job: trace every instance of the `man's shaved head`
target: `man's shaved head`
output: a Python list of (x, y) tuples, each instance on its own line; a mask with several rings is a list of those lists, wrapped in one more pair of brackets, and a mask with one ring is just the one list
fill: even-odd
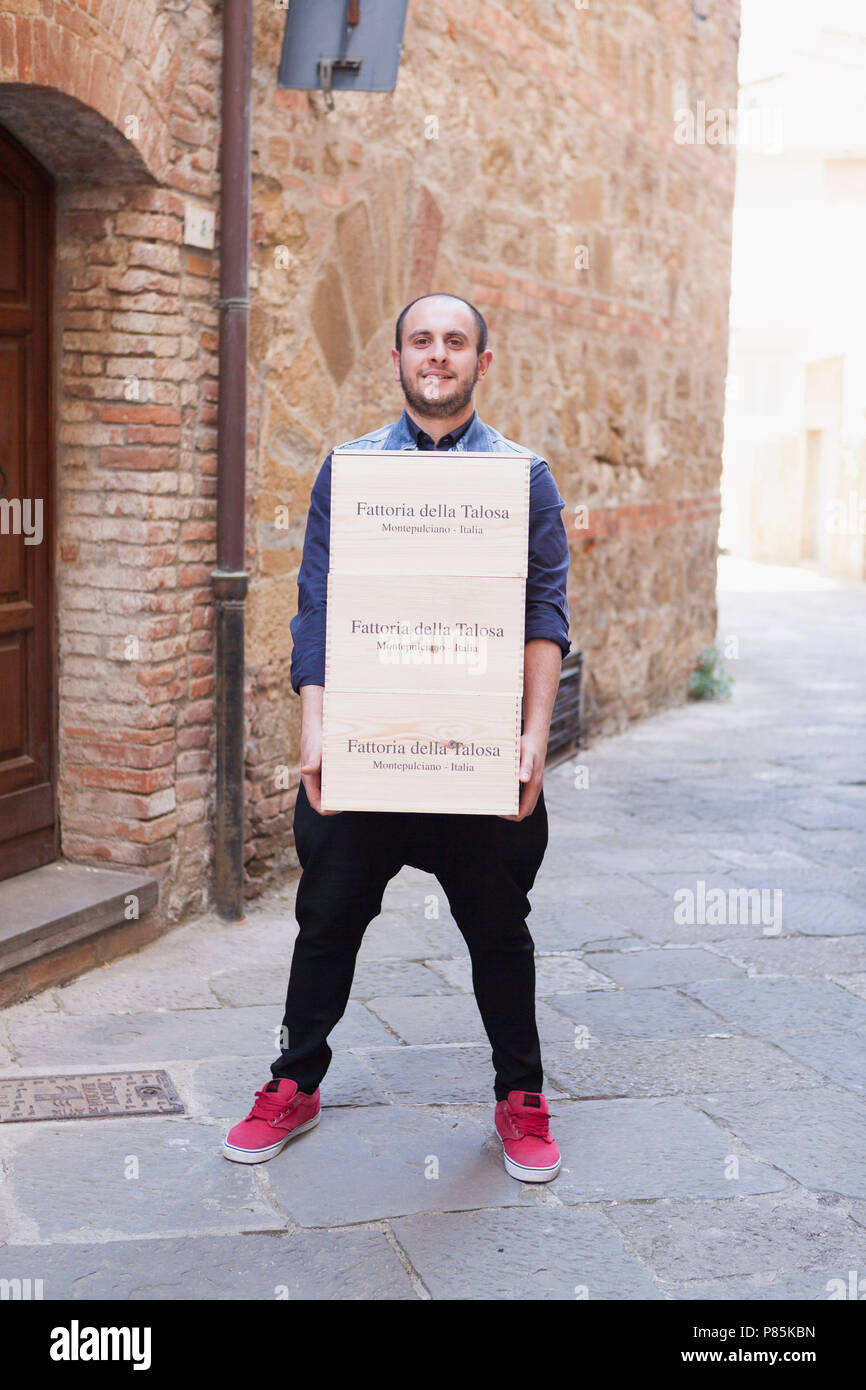
[(477, 350), (479, 354), (487, 349), (488, 332), (486, 321), (475, 306), (459, 296), (442, 292), (420, 296), (408, 304), (401, 312), (396, 322), (395, 339), (395, 347), (398, 352), (402, 352), (402, 337), (403, 325), (406, 315), (413, 306), (427, 299), (443, 299), (452, 300), (465, 306), (469, 309), (474, 319), (478, 335), (478, 341)]

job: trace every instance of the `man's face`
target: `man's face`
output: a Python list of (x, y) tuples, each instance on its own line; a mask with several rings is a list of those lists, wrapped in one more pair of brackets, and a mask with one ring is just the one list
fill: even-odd
[(408, 404), (418, 416), (445, 418), (457, 415), (471, 403), (476, 382), (485, 375), (492, 359), (490, 350), (478, 354), (478, 332), (473, 315), (463, 303), (446, 298), (433, 297), (422, 300), (411, 308), (403, 322), (401, 352), (392, 349), (395, 377), (400, 382)]

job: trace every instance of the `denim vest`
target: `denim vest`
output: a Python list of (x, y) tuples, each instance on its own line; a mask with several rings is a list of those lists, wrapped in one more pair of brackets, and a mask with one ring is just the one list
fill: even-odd
[[(456, 443), (453, 449), (444, 452), (491, 452), (531, 454), (530, 472), (541, 464), (547, 467), (546, 461), (505, 437), (494, 428), (482, 421), (477, 412), (468, 430)], [(386, 425), (359, 438), (340, 445), (334, 452), (344, 450), (397, 450), (418, 451), (404, 411), (396, 422)]]

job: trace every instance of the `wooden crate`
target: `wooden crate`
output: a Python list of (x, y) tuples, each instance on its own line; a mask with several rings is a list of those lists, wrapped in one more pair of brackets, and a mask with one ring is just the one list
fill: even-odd
[(329, 573), (325, 688), (348, 690), (520, 692), (523, 678), (525, 581), (517, 576), (478, 576), (467, 582), (466, 576), (428, 575), (403, 576), (398, 583), (376, 574)]
[(511, 575), (526, 577), (527, 561), (530, 456), (484, 453), (439, 454), (422, 451), (336, 451), (332, 455), (330, 567), (332, 573)]
[(530, 455), (338, 450), (333, 454), (323, 737), (322, 809), (513, 815), (517, 810), (528, 535)]
[(400, 692), (334, 691), (325, 688), (324, 719), (328, 730), (322, 777), (322, 805), (327, 810), (360, 809), (388, 811), (514, 814), (518, 808), (520, 696), (494, 693), (485, 697), (459, 692), (429, 694)]

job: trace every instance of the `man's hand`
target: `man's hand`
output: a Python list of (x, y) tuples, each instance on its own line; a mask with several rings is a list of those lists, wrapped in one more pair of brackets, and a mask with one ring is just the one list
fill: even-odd
[(501, 817), (510, 820), (519, 821), (531, 815), (535, 808), (542, 789), (547, 745), (547, 738), (542, 739), (535, 735), (523, 733), (520, 744), (520, 757), (519, 780), (521, 784), (518, 814)]
[(321, 805), (321, 774), (323, 731), (322, 727), (323, 687), (310, 685), (300, 687), (302, 718), (300, 749), (301, 762), (300, 767), (301, 777), (311, 808), (321, 815), (336, 815), (339, 811), (323, 811)]
[(520, 744), (519, 781), (521, 785), (518, 813), (501, 818), (518, 821), (532, 815), (542, 789), (550, 722), (562, 664), (562, 652), (558, 644), (552, 640), (537, 638), (526, 643), (524, 650), (524, 685), (523, 698), (524, 728)]

